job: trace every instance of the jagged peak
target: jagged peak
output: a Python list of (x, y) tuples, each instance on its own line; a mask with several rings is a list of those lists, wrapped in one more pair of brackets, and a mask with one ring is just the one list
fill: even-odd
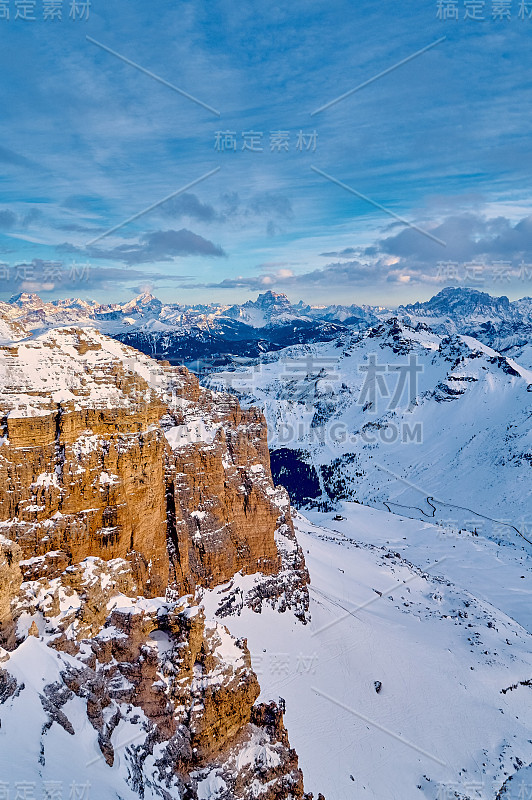
[(8, 302), (13, 305), (20, 305), (33, 303), (34, 304), (44, 305), (44, 303), (40, 297), (35, 293), (22, 292), (18, 294), (13, 296), (12, 296)]
[(286, 294), (282, 293), (278, 293), (268, 289), (267, 291), (258, 295), (257, 300), (252, 304), (261, 306), (280, 305), (291, 305), (290, 301)]
[(511, 303), (508, 297), (504, 295), (498, 296), (493, 296), (486, 292), (470, 287), (449, 287), (444, 288), (439, 292), (424, 303), (417, 302), (406, 306), (407, 309), (428, 308), (439, 308), (443, 305), (447, 305), (451, 308), (462, 305), (470, 307), (471, 305), (484, 308), (501, 306), (505, 308), (511, 308)]
[(134, 298), (134, 302), (145, 304), (154, 301), (160, 302), (151, 292), (145, 291), (140, 294)]
[(131, 300), (119, 306), (120, 309), (124, 312), (133, 309), (143, 309), (148, 307), (160, 309), (163, 305), (161, 301), (152, 294), (146, 291), (135, 297)]

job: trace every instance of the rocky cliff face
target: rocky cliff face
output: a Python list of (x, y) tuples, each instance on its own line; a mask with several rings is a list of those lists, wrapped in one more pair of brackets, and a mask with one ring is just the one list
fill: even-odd
[[(276, 707), (254, 705), (260, 691), (245, 642), (233, 640), (219, 622), (207, 622), (196, 603), (202, 589), (228, 581), (238, 572), (255, 575), (252, 587), (239, 601), (259, 610), (264, 602), (295, 613), (303, 623), (308, 612), (307, 575), (301, 550), (295, 540), (287, 497), (271, 480), (264, 418), (254, 409), (243, 411), (232, 396), (204, 390), (187, 370), (158, 363), (92, 330), (62, 329), (0, 347), (0, 630), (5, 663), (0, 678), (0, 715), (8, 726), (27, 703), (41, 665), (51, 662), (38, 695), (46, 721), (34, 729), (28, 721), (28, 742), (36, 741), (40, 778), (47, 763), (54, 764), (53, 730), (76, 736), (88, 720), (104, 766), (135, 796), (248, 798), (302, 798), (302, 777)], [(133, 735), (136, 746), (122, 746), (118, 760), (115, 750), (122, 731)], [(103, 787), (113, 781), (103, 770)], [(231, 596), (223, 613), (231, 613)]]

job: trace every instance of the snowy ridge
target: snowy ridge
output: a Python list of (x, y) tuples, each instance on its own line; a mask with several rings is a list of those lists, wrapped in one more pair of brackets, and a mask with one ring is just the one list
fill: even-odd
[[(71, 299), (46, 302), (36, 295), (24, 293), (0, 304), (0, 314), (8, 323), (22, 326), (26, 335), (37, 334), (52, 328), (68, 326), (94, 327), (148, 354), (176, 363), (195, 364), (195, 369), (231, 362), (234, 358), (251, 358), (295, 344), (330, 340), (345, 330), (363, 330), (392, 315), (389, 309), (356, 304), (344, 305), (312, 306), (301, 301), (292, 304), (286, 295), (268, 291), (240, 305), (164, 303), (147, 292), (125, 303), (98, 304), (94, 301)], [(440, 334), (469, 334), (532, 367), (530, 344), (532, 336), (532, 299), (526, 298), (512, 302), (506, 297), (493, 297), (477, 290), (464, 288), (446, 288), (428, 302), (401, 306), (393, 313), (411, 323), (422, 322)], [(0, 322), (0, 337), (21, 339), (21, 334), (11, 336), (8, 327), (4, 331)]]
[[(341, 335), (336, 341), (288, 348), (277, 354), (269, 354), (252, 366), (212, 374), (207, 381), (209, 386), (231, 388), (243, 401), (259, 405), (267, 416), (274, 474), (292, 491), (292, 499), (301, 504), (353, 499), (382, 508), (391, 501), (404, 506), (421, 507), (432, 517), (426, 497), (432, 497), (452, 505), (466, 527), (467, 513), (456, 511), (458, 505), (515, 524), (516, 514), (508, 515), (508, 508), (518, 508), (518, 519), (526, 524), (532, 513), (530, 474), (532, 459), (532, 433), (529, 422), (532, 409), (532, 371), (469, 336), (441, 336), (422, 326), (410, 326), (392, 319), (360, 334)], [(295, 485), (305, 476), (306, 493), (299, 496), (289, 477), (296, 474)], [(368, 378), (370, 365), (375, 367), (373, 378)]]

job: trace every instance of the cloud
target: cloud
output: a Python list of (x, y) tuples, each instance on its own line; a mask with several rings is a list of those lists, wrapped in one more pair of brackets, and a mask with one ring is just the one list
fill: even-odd
[(347, 247), (340, 251), (325, 252), (320, 254), (320, 256), (331, 258), (350, 258), (359, 254), (360, 252), (360, 247), (359, 249), (352, 247)]
[(270, 216), (277, 217), (281, 219), (291, 219), (294, 215), (293, 209), (290, 201), (286, 196), (275, 193), (266, 192), (258, 194), (251, 198), (247, 206), (249, 213), (259, 216)]
[(261, 290), (265, 287), (284, 289), (291, 287), (314, 288), (320, 288), (329, 289), (333, 286), (341, 287), (354, 286), (371, 286), (377, 279), (386, 280), (388, 269), (382, 264), (372, 264), (355, 261), (331, 263), (322, 268), (316, 269), (305, 273), (295, 274), (289, 269), (281, 268), (274, 273), (270, 273), (259, 276), (241, 276), (234, 278), (227, 278), (218, 283), (202, 284), (195, 284), (189, 288), (249, 289), (251, 291)]
[(217, 213), (213, 206), (201, 202), (197, 196), (192, 193), (185, 193), (168, 201), (161, 206), (161, 210), (164, 216), (175, 218), (188, 217), (195, 220), (205, 222), (211, 222), (215, 221), (217, 217)]
[[(450, 261), (467, 262), (475, 259), (492, 260), (503, 260), (516, 263), (522, 260), (532, 261), (532, 215), (524, 217), (516, 223), (503, 216), (487, 218), (478, 214), (465, 213), (448, 217), (435, 226), (425, 227), (434, 235), (445, 242), (446, 246), (442, 246), (411, 228), (405, 228), (395, 235), (380, 239), (374, 247), (365, 249), (366, 254), (382, 253), (397, 256), (402, 262), (431, 268), (439, 262)], [(419, 222), (419, 227), (423, 227), (423, 223)]]
[(84, 212), (93, 212), (101, 210), (102, 198), (94, 195), (69, 195), (61, 204), (61, 206), (70, 210)]
[(247, 217), (252, 216), (286, 218), (292, 218), (294, 214), (291, 202), (288, 197), (282, 194), (273, 192), (260, 192), (253, 195), (249, 198), (245, 200), (241, 198), (237, 192), (226, 192), (221, 197), (221, 203), (222, 209), (220, 213), (220, 218), (227, 218), (238, 215)]
[(8, 148), (0, 146), (0, 163), (10, 164), (16, 166), (30, 167), (34, 163), (25, 157)]
[(0, 265), (1, 276), (0, 291), (4, 296), (26, 291), (46, 294), (51, 293), (66, 292), (85, 295), (93, 291), (102, 290), (117, 291), (127, 286), (134, 289), (148, 285), (152, 286), (162, 283), (182, 283), (192, 279), (186, 275), (172, 275), (135, 269), (111, 267), (97, 267), (87, 262), (46, 261), (41, 259), (33, 259), (32, 261), (19, 263), (10, 268), (6, 265)]
[(0, 230), (7, 231), (17, 227), (24, 228), (31, 227), (33, 224), (41, 219), (43, 215), (40, 209), (36, 208), (31, 208), (24, 214), (17, 214), (9, 209), (4, 209), (0, 210)]
[(246, 199), (242, 199), (237, 192), (229, 192), (221, 195), (217, 208), (211, 204), (202, 202), (195, 193), (185, 193), (170, 200), (161, 205), (160, 210), (164, 217), (175, 219), (186, 217), (200, 222), (207, 223), (235, 221), (239, 219), (266, 218), (271, 231), (270, 235), (274, 234), (274, 220), (284, 220), (293, 218), (294, 214), (291, 202), (285, 195), (273, 192), (259, 192)]
[(279, 261), (275, 261), (263, 262), (256, 267), (261, 270), (271, 270), (274, 268), (281, 268), (294, 266), (298, 264), (298, 262), (292, 261), (286, 261), (283, 260)]
[(243, 200), (236, 191), (222, 194), (220, 211), (217, 213), (216, 220), (222, 223), (230, 223), (242, 226), (257, 221), (265, 221), (266, 225), (265, 232), (270, 239), (283, 231), (282, 223), (294, 219), (294, 212), (291, 201), (284, 194), (272, 192), (259, 192)]
[(105, 231), (103, 228), (90, 227), (86, 225), (82, 225), (77, 223), (67, 223), (65, 224), (57, 225), (55, 226), (57, 230), (68, 232), (90, 233), (92, 234)]
[(62, 252), (82, 255), (90, 258), (120, 261), (131, 265), (144, 263), (172, 261), (177, 257), (200, 255), (210, 257), (222, 257), (227, 255), (220, 246), (185, 228), (177, 231), (173, 230), (157, 231), (143, 235), (138, 243), (130, 244), (123, 244), (106, 250), (93, 246), (82, 248), (66, 243), (56, 248)]
[(43, 214), (41, 210), (37, 208), (31, 208), (24, 216), (21, 221), (22, 227), (26, 228), (31, 226), (35, 223), (40, 221), (43, 217)]
[(0, 230), (9, 230), (16, 226), (17, 220), (17, 216), (10, 210), (5, 209), (0, 211)]

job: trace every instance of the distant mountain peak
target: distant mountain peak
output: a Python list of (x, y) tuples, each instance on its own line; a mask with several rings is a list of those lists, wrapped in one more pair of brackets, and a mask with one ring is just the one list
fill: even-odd
[(146, 292), (143, 292), (135, 298), (134, 298), (137, 302), (142, 303), (147, 303), (155, 300), (159, 300), (153, 294), (148, 291), (144, 291)]
[(514, 307), (507, 296), (493, 296), (483, 291), (469, 287), (446, 287), (425, 302), (418, 302), (401, 307), (400, 310), (406, 310), (407, 312), (443, 315), (445, 314), (465, 316), (470, 316), (474, 314), (497, 315), (511, 315)]
[(273, 305), (291, 306), (289, 299), (285, 293), (277, 293), (271, 290), (269, 290), (259, 295), (257, 299), (253, 304), (261, 307), (265, 307)]
[(13, 305), (23, 305), (32, 304), (40, 306), (44, 305), (44, 304), (40, 297), (34, 293), (22, 292), (16, 295), (15, 295), (10, 298), (9, 303)]
[(443, 298), (456, 298), (457, 300), (472, 299), (485, 303), (493, 304), (495, 302), (510, 303), (508, 297), (504, 295), (498, 296), (493, 296), (486, 292), (470, 287), (445, 287), (436, 295), (431, 298), (430, 302)]
[(143, 292), (143, 293), (135, 297), (130, 301), (121, 305), (120, 307), (123, 313), (128, 313), (135, 310), (143, 310), (148, 308), (154, 310), (159, 310), (163, 305), (161, 301), (149, 292)]

